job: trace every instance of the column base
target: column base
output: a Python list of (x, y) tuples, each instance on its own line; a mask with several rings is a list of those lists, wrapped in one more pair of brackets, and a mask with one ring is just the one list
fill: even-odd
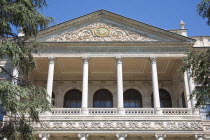
[(202, 134), (195, 134), (195, 136), (196, 140), (203, 140), (204, 139), (204, 135)]
[(84, 115), (88, 115), (88, 108), (82, 108), (81, 110), (81, 114)]
[(199, 109), (195, 108), (194, 107), (192, 111), (193, 115), (200, 115), (200, 113)]
[(125, 115), (125, 109), (123, 108), (119, 108), (117, 109), (118, 111), (118, 115)]
[(162, 109), (160, 108), (154, 108), (154, 111), (156, 115), (162, 115)]

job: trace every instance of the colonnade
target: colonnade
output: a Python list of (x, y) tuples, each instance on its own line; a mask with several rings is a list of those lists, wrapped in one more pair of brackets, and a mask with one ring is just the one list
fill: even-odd
[[(159, 89), (158, 83), (157, 64), (157, 57), (150, 57), (152, 77), (153, 98), (155, 114), (157, 115), (161, 115), (162, 113), (160, 106), (160, 102)], [(123, 57), (116, 57), (117, 80), (117, 97), (118, 105), (117, 103), (118, 113), (120, 115), (124, 115), (125, 113), (123, 104), (123, 70), (122, 66), (123, 62)], [(82, 114), (87, 116), (88, 112), (88, 71), (90, 57), (82, 57), (83, 63), (83, 75), (82, 96)], [(50, 57), (49, 60), (49, 68), (48, 73), (47, 90), (48, 94), (50, 98), (51, 97), (53, 89), (53, 81), (55, 62), (56, 59), (54, 57)], [(193, 89), (192, 83), (193, 81), (189, 77), (188, 73), (186, 71), (184, 74), (185, 92), (187, 96), (189, 96)], [(119, 133), (117, 134), (116, 135), (116, 139), (121, 140), (126, 140), (127, 134), (125, 133)], [(89, 135), (90, 134), (82, 133), (77, 135), (80, 140), (87, 140)], [(155, 135), (156, 140), (164, 140), (166, 136), (166, 134), (158, 134), (160, 133), (156, 134)], [(51, 136), (48, 134), (40, 134), (39, 137), (43, 140), (47, 140)], [(195, 135), (196, 140), (203, 140), (203, 135)], [(192, 100), (190, 104), (194, 108), (195, 101)], [(51, 99), (49, 98), (49, 102), (51, 102)]]
[[(158, 83), (157, 64), (157, 57), (150, 57), (151, 67), (153, 95), (154, 108), (156, 116), (157, 115), (161, 115), (162, 113), (160, 106), (160, 102), (159, 89)], [(118, 104), (117, 102), (118, 114), (120, 115), (124, 115), (125, 113), (124, 109), (123, 96), (123, 70), (122, 66), (123, 62), (123, 57), (119, 56), (121, 57), (116, 57), (117, 80), (117, 98)], [(82, 57), (83, 63), (83, 76), (82, 95), (82, 113), (83, 115), (87, 115), (88, 113), (88, 71), (90, 57)], [(47, 86), (47, 90), (49, 97), (51, 97), (53, 89), (53, 77), (54, 73), (55, 57), (49, 57), (49, 64), (48, 75)], [(185, 74), (184, 80), (185, 82), (185, 92), (188, 97), (189, 97), (193, 86), (190, 87), (191, 84), (192, 86), (192, 79), (190, 84), (189, 76)], [(193, 101), (189, 104), (192, 104), (192, 108), (194, 108), (195, 101)], [(51, 102), (51, 99), (49, 99), (49, 102)], [(199, 113), (195, 111), (193, 111), (196, 113)]]

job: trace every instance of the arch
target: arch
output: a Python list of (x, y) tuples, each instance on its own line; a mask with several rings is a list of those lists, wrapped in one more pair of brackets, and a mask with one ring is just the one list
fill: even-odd
[(186, 108), (186, 104), (184, 91), (181, 96), (182, 100), (182, 107), (185, 108)]
[[(172, 108), (172, 102), (170, 93), (164, 89), (159, 89), (160, 101), (160, 107), (163, 108)], [(152, 92), (151, 99), (152, 107), (154, 107), (153, 100), (153, 94)]]
[(96, 108), (112, 108), (113, 106), (113, 96), (111, 92), (109, 90), (105, 89), (101, 89), (97, 90), (94, 94), (93, 99), (93, 107)]
[(124, 101), (124, 108), (142, 108), (142, 96), (140, 92), (138, 90), (134, 89), (129, 89), (125, 91), (123, 95), (124, 99), (123, 97)]
[(63, 103), (64, 108), (81, 108), (82, 93), (80, 90), (74, 89), (70, 89), (72, 90), (67, 91), (64, 97), (64, 105)]

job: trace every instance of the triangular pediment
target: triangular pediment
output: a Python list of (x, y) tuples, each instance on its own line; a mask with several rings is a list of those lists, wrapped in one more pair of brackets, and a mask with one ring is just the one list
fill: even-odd
[(97, 42), (107, 42), (105, 41), (114, 42), (161, 42), (192, 41), (190, 38), (179, 35), (153, 26), (124, 17), (104, 10), (100, 10), (93, 13), (71, 20), (51, 27), (44, 30), (40, 32), (38, 39), (44, 42), (92, 42), (90, 41)]
[(134, 31), (129, 30), (118, 26), (106, 23), (100, 22), (96, 22), (83, 27), (65, 32), (47, 39), (45, 40), (48, 41), (54, 41), (58, 42), (67, 41), (73, 42), (82, 41), (157, 41), (160, 39), (153, 37), (151, 37), (145, 33), (141, 33)]

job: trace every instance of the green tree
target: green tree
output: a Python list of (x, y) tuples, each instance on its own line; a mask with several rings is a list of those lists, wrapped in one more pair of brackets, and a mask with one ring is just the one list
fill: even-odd
[(210, 0), (202, 0), (197, 6), (197, 10), (199, 15), (203, 17), (204, 19), (207, 18), (207, 23), (210, 27)]
[[(8, 70), (1, 66), (0, 70), (3, 71), (11, 77), (11, 79), (7, 81), (0, 81), (0, 97), (3, 107), (1, 107), (1, 113), (7, 112), (5, 116), (8, 118), (4, 121), (0, 131), (0, 138), (6, 138), (9, 140), (29, 140), (34, 139), (32, 134), (33, 130), (32, 123), (39, 121), (39, 111), (43, 112), (49, 110), (51, 105), (49, 103), (47, 99), (47, 93), (45, 89), (32, 84), (29, 80), (30, 73), (36, 66), (33, 57), (32, 53), (38, 53), (36, 48), (39, 44), (34, 38), (38, 35), (38, 30), (47, 27), (52, 20), (50, 17), (46, 17), (39, 12), (44, 7), (46, 7), (46, 0), (0, 0), (0, 61), (6, 57), (7, 61), (11, 61), (13, 63), (13, 67), (19, 71), (19, 75), (23, 75), (20, 77), (14, 77)], [(23, 30), (24, 36), (20, 37), (17, 34), (17, 30), (21, 28)], [(17, 84), (16, 84), (11, 81), (17, 81)], [(34, 41), (28, 41), (29, 39)]]
[(194, 80), (196, 87), (193, 91), (191, 95), (191, 99), (193, 96), (197, 100), (196, 107), (198, 107), (201, 105), (205, 105), (210, 103), (210, 49), (192, 49), (194, 50), (190, 51), (184, 59), (184, 63), (182, 67), (183, 72), (187, 70), (190, 76)]
[[(205, 105), (210, 103), (210, 49), (206, 49), (202, 48), (198, 49), (199, 48), (194, 48), (189, 52), (187, 53), (187, 57), (184, 58), (184, 63), (182, 67), (182, 71), (188, 71), (189, 74), (191, 78), (195, 81), (196, 87), (193, 91), (191, 95), (191, 99), (193, 96), (197, 100), (196, 105), (196, 107), (199, 107), (201, 105)], [(203, 17), (204, 19), (207, 18), (207, 24), (210, 25), (210, 0), (202, 0), (197, 6), (197, 10), (199, 15)]]

